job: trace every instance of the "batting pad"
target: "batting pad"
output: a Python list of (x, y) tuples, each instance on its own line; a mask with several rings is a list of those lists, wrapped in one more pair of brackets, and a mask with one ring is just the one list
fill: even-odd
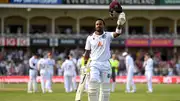
[(100, 86), (100, 92), (99, 97), (99, 101), (109, 101), (110, 93), (110, 83), (102, 83)]
[(98, 98), (99, 93), (99, 89), (100, 83), (96, 81), (91, 81), (90, 83), (89, 81), (88, 92), (88, 101), (98, 101), (98, 100), (99, 96)]

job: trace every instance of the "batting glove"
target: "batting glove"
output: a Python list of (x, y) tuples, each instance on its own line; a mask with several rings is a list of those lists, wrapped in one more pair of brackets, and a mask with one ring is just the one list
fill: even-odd
[(85, 68), (85, 72), (87, 75), (90, 71), (90, 68), (88, 67), (89, 68)]
[(124, 12), (123, 12), (119, 14), (117, 22), (117, 25), (124, 25), (126, 21), (126, 17)]

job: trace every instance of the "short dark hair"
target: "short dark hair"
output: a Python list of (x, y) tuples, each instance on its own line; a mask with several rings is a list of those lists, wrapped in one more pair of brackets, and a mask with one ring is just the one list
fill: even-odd
[(68, 56), (64, 56), (66, 57), (64, 58), (69, 60), (71, 58)]
[(40, 57), (40, 54), (38, 53), (33, 53), (34, 56)]
[(152, 58), (152, 55), (149, 53), (145, 53), (145, 56), (147, 56), (151, 58)]
[(95, 21), (101, 20), (99, 21), (102, 21), (105, 26), (105, 21), (103, 19), (99, 18)]

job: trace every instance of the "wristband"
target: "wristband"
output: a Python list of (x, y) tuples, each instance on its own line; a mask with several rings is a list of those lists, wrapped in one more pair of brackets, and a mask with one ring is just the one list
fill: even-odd
[(117, 27), (115, 32), (118, 33), (122, 33), (122, 29), (119, 29)]

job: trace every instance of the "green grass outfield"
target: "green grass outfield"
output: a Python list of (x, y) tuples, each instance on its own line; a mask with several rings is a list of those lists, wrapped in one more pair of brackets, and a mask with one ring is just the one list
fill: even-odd
[[(111, 94), (110, 101), (180, 101), (180, 84), (155, 84), (153, 85), (154, 91), (152, 94), (147, 94), (146, 91), (146, 84), (137, 84), (137, 93), (132, 94), (128, 94), (124, 93), (125, 87), (125, 85), (123, 84), (117, 84), (116, 87), (116, 92), (112, 93)], [(54, 92), (50, 94), (50, 93), (43, 94), (40, 92), (31, 94), (27, 94), (26, 91), (27, 84), (5, 84), (5, 86), (4, 88), (0, 88), (0, 101), (74, 101), (75, 93), (65, 93), (64, 90), (64, 85), (62, 84), (54, 84), (53, 87)], [(84, 93), (82, 101), (87, 101), (87, 95), (88, 94)]]

